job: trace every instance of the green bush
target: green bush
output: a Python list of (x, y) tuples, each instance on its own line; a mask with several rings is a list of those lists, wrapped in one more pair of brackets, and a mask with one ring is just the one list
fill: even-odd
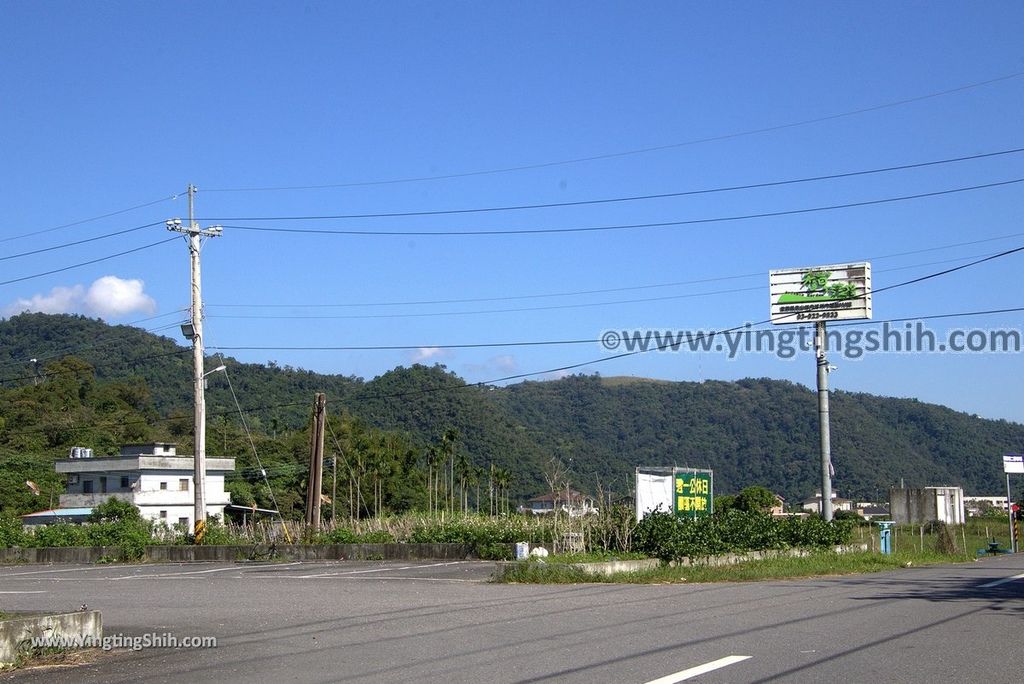
[(702, 558), (726, 553), (791, 548), (825, 548), (849, 542), (854, 522), (839, 520), (827, 523), (816, 517), (800, 518), (774, 518), (764, 513), (731, 508), (710, 517), (692, 520), (682, 519), (668, 513), (651, 513), (638, 524), (634, 537), (634, 550), (668, 561), (686, 558)]
[(339, 527), (327, 532), (319, 532), (314, 543), (323, 544), (351, 544), (357, 542), (357, 535), (352, 531), (346, 528)]
[(124, 521), (137, 521), (141, 519), (140, 509), (130, 502), (113, 497), (93, 508), (93, 509), (87, 520), (91, 523), (113, 522)]
[(18, 516), (6, 515), (0, 515), (0, 548), (18, 547), (30, 545), (30, 536), (24, 531), (21, 520)]

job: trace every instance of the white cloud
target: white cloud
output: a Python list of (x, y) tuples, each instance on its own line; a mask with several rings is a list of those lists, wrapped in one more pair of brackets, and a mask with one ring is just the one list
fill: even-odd
[(111, 318), (115, 318), (135, 313), (152, 313), (156, 311), (156, 301), (144, 292), (144, 281), (137, 279), (123, 279), (116, 276), (104, 276), (93, 282), (87, 289), (82, 285), (54, 287), (48, 294), (36, 294), (29, 298), (20, 298), (3, 308), (5, 317), (25, 312), (35, 312), (52, 314), (65, 313), (79, 313)]
[(450, 351), (437, 347), (422, 347), (410, 353), (409, 357), (412, 363), (420, 363), (427, 360), (444, 358), (450, 355)]
[(498, 370), (506, 372), (513, 372), (519, 370), (519, 365), (516, 359), (513, 355), (499, 355), (490, 360)]
[(144, 282), (139, 279), (122, 279), (115, 276), (104, 276), (93, 282), (85, 296), (85, 305), (90, 312), (106, 317), (119, 317), (134, 313), (152, 313), (156, 311), (156, 302), (149, 296), (144, 293)]
[(4, 311), (6, 316), (9, 316), (24, 312), (34, 312), (52, 314), (78, 312), (84, 292), (83, 286), (76, 285), (72, 287), (54, 287), (49, 294), (37, 294), (28, 299), (20, 298), (5, 307)]

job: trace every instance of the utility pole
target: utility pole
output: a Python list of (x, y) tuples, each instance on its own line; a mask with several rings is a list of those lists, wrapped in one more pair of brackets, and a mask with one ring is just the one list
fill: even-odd
[(337, 453), (331, 456), (332, 474), (332, 485), (331, 508), (331, 517), (332, 529), (336, 522), (336, 503), (337, 491), (336, 487), (337, 483), (336, 479), (337, 467)]
[(322, 484), (323, 454), (325, 435), (326, 403), (326, 395), (322, 393), (316, 393), (314, 404), (314, 416), (311, 433), (311, 455), (306, 512), (307, 512), (306, 521), (311, 527), (314, 532), (319, 531), (320, 527)]
[(833, 510), (831, 498), (831, 469), (828, 379), (829, 366), (826, 356), (827, 349), (826, 326), (825, 321), (817, 321), (815, 325), (815, 349), (817, 368), (818, 411), (819, 415), (820, 435), (821, 483), (821, 516), (827, 522), (833, 520)]
[(197, 188), (189, 183), (188, 190), (189, 217), (187, 226), (182, 225), (181, 219), (167, 220), (166, 225), (169, 230), (187, 235), (190, 257), (191, 287), (191, 310), (190, 323), (182, 326), (182, 332), (193, 341), (194, 427), (194, 537), (197, 544), (201, 543), (205, 534), (206, 507), (205, 502), (205, 406), (204, 383), (204, 345), (202, 327), (203, 312), (202, 307), (200, 258), (201, 238), (206, 237), (219, 237), (222, 233), (222, 226), (214, 226), (201, 230), (194, 218), (194, 198)]

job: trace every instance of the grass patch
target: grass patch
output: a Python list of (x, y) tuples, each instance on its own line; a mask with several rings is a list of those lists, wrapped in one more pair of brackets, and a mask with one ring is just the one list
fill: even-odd
[(931, 552), (922, 553), (899, 553), (888, 556), (875, 553), (859, 553), (839, 554), (823, 551), (800, 557), (782, 557), (749, 561), (727, 566), (711, 566), (701, 565), (672, 567), (665, 565), (654, 569), (616, 574), (609, 576), (593, 575), (571, 565), (526, 562), (506, 568), (504, 574), (496, 581), (508, 583), (566, 584), (571, 583), (624, 583), (647, 584), (682, 583), (741, 582), (857, 574), (896, 570), (910, 567), (954, 562), (961, 559)]

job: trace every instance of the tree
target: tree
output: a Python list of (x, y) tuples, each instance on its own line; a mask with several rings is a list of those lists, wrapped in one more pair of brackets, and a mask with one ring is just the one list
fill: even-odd
[(766, 488), (759, 485), (755, 485), (744, 488), (736, 498), (734, 506), (741, 510), (753, 512), (766, 512), (776, 505), (776, 495)]

